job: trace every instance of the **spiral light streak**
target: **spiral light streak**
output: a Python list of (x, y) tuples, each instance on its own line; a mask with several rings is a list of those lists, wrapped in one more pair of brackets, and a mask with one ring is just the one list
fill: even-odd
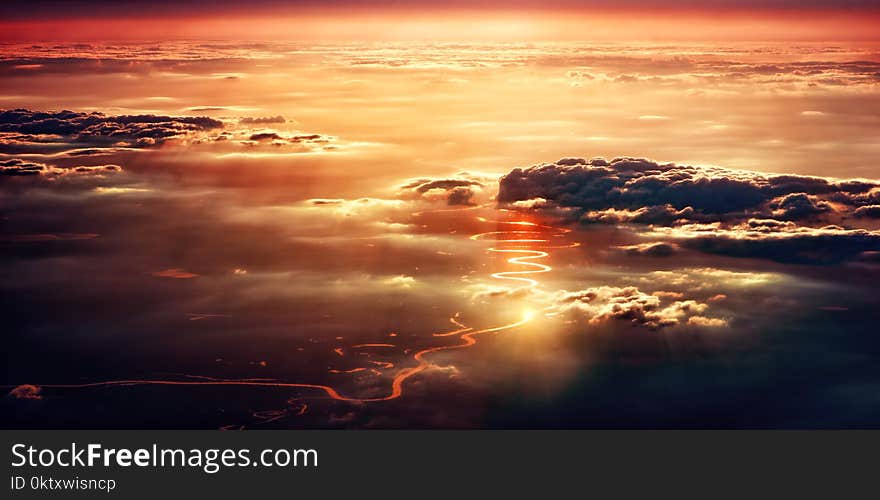
[[(527, 248), (497, 248), (493, 246), (487, 250), (491, 252), (507, 254), (526, 254), (508, 258), (506, 262), (513, 265), (524, 266), (530, 268), (518, 271), (505, 271), (493, 273), (491, 277), (498, 279), (515, 281), (523, 283), (530, 287), (535, 287), (539, 285), (537, 279), (522, 277), (528, 275), (550, 272), (553, 267), (532, 261), (549, 257), (549, 252)], [(565, 234), (571, 230), (547, 226), (525, 221), (496, 221), (497, 224), (534, 227), (534, 230), (523, 230), (493, 231), (471, 235), (470, 240), (483, 240), (495, 235), (540, 235), (545, 233), (538, 229), (547, 229), (556, 231), (556, 235)], [(560, 246), (549, 246), (550, 240), (545, 238), (527, 238), (497, 239), (491, 240), (500, 244), (517, 244), (530, 246), (537, 243), (544, 243), (543, 248), (566, 248), (578, 246), (579, 242)], [(489, 222), (481, 217), (482, 221)]]

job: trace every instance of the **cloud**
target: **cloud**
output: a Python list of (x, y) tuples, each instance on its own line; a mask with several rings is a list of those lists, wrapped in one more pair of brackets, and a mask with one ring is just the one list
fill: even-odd
[[(694, 210), (690, 207), (678, 210), (668, 204), (640, 208), (635, 210), (610, 208), (604, 210), (590, 211), (583, 215), (582, 221), (612, 224), (626, 223), (667, 225), (679, 220), (685, 221), (694, 219)], [(520, 206), (515, 203), (514, 206)]]
[(190, 107), (185, 110), (195, 112), (201, 112), (222, 111), (226, 110), (230, 108), (228, 108), (221, 106), (198, 106), (194, 107)]
[(708, 303), (727, 299), (726, 295), (717, 293), (718, 287), (731, 288), (739, 290), (756, 287), (762, 288), (774, 283), (780, 283), (783, 279), (781, 275), (773, 273), (734, 271), (710, 267), (703, 268), (683, 268), (672, 270), (652, 271), (638, 279), (640, 284), (658, 286), (679, 291), (712, 293), (704, 300)]
[[(585, 319), (592, 324), (613, 320), (629, 321), (635, 326), (642, 326), (652, 330), (675, 326), (706, 311), (710, 307), (706, 304), (692, 300), (677, 300), (664, 305), (664, 300), (671, 295), (662, 293), (648, 294), (635, 287), (600, 286), (573, 292), (563, 291), (555, 295), (553, 308), (560, 312), (574, 315)], [(713, 325), (709, 318), (703, 318), (703, 326), (718, 326), (718, 322)]]
[(715, 225), (691, 225), (669, 230), (654, 229), (667, 236), (678, 235), (682, 246), (709, 253), (740, 257), (762, 258), (787, 263), (831, 265), (855, 258), (864, 252), (880, 250), (880, 231), (860, 229), (846, 229), (839, 226), (827, 226), (819, 228), (803, 227), (792, 224), (779, 226), (774, 220), (769, 225), (760, 220), (751, 220), (747, 223), (729, 228), (722, 228)]
[(41, 387), (29, 384), (23, 384), (12, 389), (8, 394), (11, 398), (20, 399), (37, 400), (42, 399)]
[(416, 279), (411, 276), (403, 275), (398, 275), (387, 279), (382, 282), (385, 284), (394, 287), (404, 288), (407, 289), (411, 287), (417, 283)]
[(701, 316), (692, 316), (688, 319), (687, 324), (689, 325), (705, 327), (725, 327), (729, 326), (727, 320), (719, 318), (712, 318)]
[(42, 163), (13, 158), (14, 159), (4, 160), (0, 161), (0, 175), (19, 176), (30, 176), (34, 175), (51, 176), (99, 174), (105, 174), (123, 171), (121, 167), (113, 164), (89, 166), (57, 167)]
[(641, 256), (664, 257), (670, 256), (676, 253), (679, 249), (678, 245), (666, 242), (655, 242), (651, 243), (644, 243), (633, 245), (615, 247), (628, 255), (633, 256)]
[(770, 206), (773, 210), (773, 215), (781, 219), (790, 220), (798, 220), (805, 219), (819, 215), (832, 210), (831, 205), (825, 201), (819, 201), (816, 196), (803, 193), (791, 193), (771, 201)]
[(473, 190), (468, 187), (455, 187), (448, 191), (447, 204), (452, 206), (457, 205), (473, 205), (472, 199), (474, 194)]
[[(308, 144), (312, 145), (319, 144), (323, 144), (329, 142), (331, 138), (318, 134), (308, 134), (288, 135), (275, 132), (259, 132), (251, 134), (243, 144), (248, 145), (253, 145), (253, 143), (270, 143), (275, 146), (293, 145), (300, 144)], [(219, 136), (226, 138), (228, 136)]]
[[(595, 52), (574, 58), (552, 58), (560, 64), (576, 64), (590, 67), (591, 72), (569, 71), (567, 75), (575, 87), (590, 84), (632, 84), (651, 83), (661, 85), (710, 86), (715, 90), (731, 91), (743, 87), (771, 87), (778, 91), (796, 91), (800, 89), (820, 87), (843, 87), (870, 86), (875, 84), (880, 64), (872, 60), (831, 61), (819, 50), (800, 50), (800, 55), (817, 58), (808, 60), (791, 60), (791, 54), (784, 50), (766, 51), (765, 56), (776, 56), (769, 62), (751, 62), (745, 52), (740, 53), (741, 59), (731, 57), (720, 60), (707, 54), (695, 54), (679, 55), (666, 59), (644, 56), (615, 56)], [(821, 117), (828, 113), (816, 110), (804, 110), (800, 114), (805, 117)], [(734, 50), (727, 55), (733, 56)]]
[(363, 197), (365, 198), (349, 199), (342, 199), (320, 198), (306, 200), (305, 203), (308, 207), (330, 210), (334, 213), (348, 217), (360, 217), (371, 220), (387, 218), (391, 214), (398, 211), (404, 211), (410, 208), (405, 202), (401, 200)]
[(107, 115), (97, 112), (76, 112), (72, 111), (42, 112), (24, 109), (0, 110), (0, 152), (8, 153), (27, 152), (38, 152), (45, 153), (74, 148), (105, 147), (120, 147), (143, 148), (157, 146), (168, 140), (182, 138), (192, 133), (222, 128), (224, 122), (208, 117), (191, 117), (155, 115)]
[[(873, 207), (880, 204), (880, 183), (864, 180), (845, 180), (793, 175), (777, 175), (712, 167), (683, 166), (672, 163), (662, 164), (640, 158), (618, 158), (609, 162), (603, 159), (564, 158), (555, 163), (515, 169), (500, 179), (498, 200), (500, 205), (522, 210), (538, 208), (529, 200), (542, 199), (542, 209), (550, 203), (573, 211), (569, 219), (589, 223), (647, 225), (645, 230), (674, 244), (706, 252), (742, 257), (753, 257), (793, 263), (832, 264), (857, 257), (862, 252), (880, 250), (880, 231), (858, 226), (860, 220), (878, 213)], [(649, 254), (647, 246), (633, 246), (620, 249), (631, 255)], [(672, 249), (660, 246), (652, 249), (661, 253)]]
[(867, 205), (857, 208), (854, 212), (855, 217), (873, 218), (880, 218), (880, 205)]
[(254, 141), (279, 140), (283, 139), (280, 134), (272, 132), (265, 132), (263, 133), (259, 133), (253, 134), (249, 136), (249, 140)]
[(435, 179), (429, 178), (412, 179), (400, 188), (400, 197), (407, 198), (444, 199), (449, 206), (467, 206), (476, 204), (473, 199), (486, 186), (486, 181), (462, 172), (459, 177)]
[(511, 288), (481, 285), (475, 285), (475, 290), (470, 299), (475, 302), (482, 302), (505, 299), (521, 299), (529, 297), (534, 291), (533, 287), (528, 286), (516, 287)]
[(0, 160), (0, 185), (6, 188), (18, 189), (30, 187), (37, 187), (70, 188), (80, 190), (92, 190), (108, 184), (119, 184), (131, 181), (122, 175), (123, 168), (116, 164), (59, 166), (17, 158), (11, 158), (6, 160)]
[[(880, 188), (880, 183), (864, 181), (843, 181), (817, 177), (790, 175), (774, 175), (715, 167), (682, 166), (671, 163), (660, 164), (646, 159), (623, 157), (608, 162), (604, 159), (565, 158), (554, 163), (515, 169), (500, 179), (498, 200), (502, 205), (535, 198), (542, 198), (558, 205), (579, 208), (585, 212), (611, 209), (635, 211), (648, 209), (664, 212), (688, 210), (693, 212), (678, 214), (690, 219), (692, 214), (702, 220), (726, 220), (734, 217), (745, 218), (750, 214), (769, 213), (772, 201), (774, 208), (781, 209), (791, 218), (799, 214), (810, 216), (830, 208), (816, 197), (821, 196), (852, 205), (865, 203), (858, 193)], [(807, 204), (812, 210), (803, 211)]]
[(199, 276), (198, 274), (186, 271), (180, 268), (171, 268), (163, 270), (152, 272), (152, 276), (163, 278), (184, 279), (190, 279), (195, 278)]
[(526, 200), (522, 200), (516, 201), (511, 204), (514, 208), (525, 208), (529, 209), (534, 208), (544, 208), (553, 205), (549, 204), (547, 200), (539, 197)]
[(239, 119), (239, 124), (252, 125), (275, 124), (279, 124), (286, 123), (286, 120), (283, 116), (279, 115), (278, 116), (258, 117), (243, 117)]
[(410, 188), (419, 193), (423, 194), (431, 190), (447, 190), (459, 187), (480, 186), (482, 184), (474, 180), (466, 179), (438, 179), (434, 180), (428, 179), (420, 179), (403, 186), (404, 189)]
[(48, 165), (17, 159), (10, 159), (12, 160), (0, 161), (0, 174), (11, 176), (19, 176), (42, 175), (48, 170)]

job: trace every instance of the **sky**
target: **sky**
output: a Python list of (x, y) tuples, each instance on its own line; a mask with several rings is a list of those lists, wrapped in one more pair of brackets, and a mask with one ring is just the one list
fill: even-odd
[(870, 27), (877, 15), (871, 2), (842, 3), (604, 2), (536, 4), (354, 3), (208, 2), (8, 2), (0, 10), (0, 306), (6, 323), (1, 422), (5, 427), (236, 428), (875, 428), (880, 412), (875, 283), (880, 271), (880, 144), (880, 45)]
[(880, 10), (875, 2), (861, 0), (792, 2), (787, 0), (735, 2), (720, 0), (710, 2), (686, 1), (560, 1), (540, 2), (525, 0), (511, 2), (419, 1), (376, 2), (351, 0), (328, 2), (289, 2), (274, 0), (210, 2), (206, 1), (186, 2), (139, 0), (131, 2), (93, 1), (9, 1), (0, 6), (2, 39), (12, 41), (45, 39), (48, 32), (52, 39), (98, 40), (201, 39), (232, 38), (240, 40), (395, 40), (578, 41), (743, 40), (754, 41), (781, 40), (816, 41), (873, 40)]

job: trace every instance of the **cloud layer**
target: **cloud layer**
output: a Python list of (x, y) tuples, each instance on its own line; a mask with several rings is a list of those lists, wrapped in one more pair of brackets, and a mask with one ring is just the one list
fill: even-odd
[(24, 109), (0, 110), (0, 153), (39, 152), (73, 148), (104, 147), (109, 146), (139, 148), (157, 146), (170, 139), (185, 137), (188, 133), (223, 128), (223, 122), (209, 117), (177, 117), (157, 115), (124, 115), (112, 116), (97, 112), (90, 113), (69, 111), (51, 112), (41, 112)]
[[(569, 219), (589, 223), (650, 225), (649, 235), (679, 240), (682, 245), (708, 252), (745, 257), (764, 257), (779, 261), (827, 264), (852, 258), (863, 252), (880, 250), (880, 231), (862, 226), (862, 220), (873, 216), (880, 193), (880, 183), (864, 180), (842, 180), (793, 175), (775, 175), (730, 169), (663, 164), (640, 158), (593, 159), (565, 158), (554, 163), (514, 170), (501, 178), (498, 199), (500, 204), (520, 209), (561, 210)], [(672, 249), (668, 245), (657, 247), (631, 247), (626, 251), (638, 254), (654, 250), (669, 255)]]
[(590, 324), (597, 324), (609, 320), (626, 320), (637, 326), (643, 326), (653, 330), (678, 325), (683, 322), (693, 325), (704, 326), (727, 326), (726, 320), (719, 318), (708, 318), (700, 314), (708, 309), (709, 305), (693, 300), (676, 300), (669, 303), (663, 303), (663, 299), (670, 294), (668, 292), (648, 294), (635, 287), (621, 287), (599, 286), (575, 292), (563, 291), (555, 296), (554, 306), (558, 311), (585, 317)]

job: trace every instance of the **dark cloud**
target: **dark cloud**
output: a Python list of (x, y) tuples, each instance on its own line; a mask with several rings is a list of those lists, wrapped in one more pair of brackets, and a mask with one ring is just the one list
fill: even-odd
[(0, 161), (0, 174), (11, 176), (19, 176), (40, 175), (47, 169), (46, 165), (18, 159), (9, 159), (11, 160)]
[(447, 204), (452, 206), (461, 205), (473, 205), (472, 199), (475, 193), (468, 187), (463, 187), (459, 186), (453, 188), (448, 191), (449, 193), (447, 197)]
[(254, 141), (280, 140), (282, 139), (281, 134), (276, 133), (265, 132), (267, 133), (260, 133), (252, 134), (249, 138), (249, 140)]
[(880, 205), (868, 205), (860, 207), (858, 207), (854, 212), (855, 217), (875, 218), (880, 218)]
[(583, 215), (582, 221), (614, 224), (621, 223), (652, 224), (668, 225), (679, 220), (694, 220), (695, 216), (693, 208), (689, 207), (679, 210), (667, 204), (662, 206), (658, 205), (646, 207), (642, 207), (636, 210), (619, 209), (611, 208), (603, 210), (591, 211)]
[[(681, 166), (672, 163), (660, 164), (646, 159), (618, 158), (609, 162), (603, 159), (565, 158), (555, 163), (514, 170), (501, 178), (498, 199), (501, 205), (522, 209), (531, 208), (524, 201), (537, 199), (570, 209), (581, 222), (595, 223), (652, 225), (653, 231), (681, 241), (680, 245), (706, 252), (742, 257), (765, 258), (782, 262), (832, 264), (853, 258), (863, 252), (880, 249), (880, 232), (852, 226), (853, 221), (874, 215), (880, 192), (880, 183), (860, 180), (847, 181), (795, 175), (775, 175), (710, 167)], [(641, 246), (629, 247), (627, 253), (634, 255), (645, 253)]]
[(577, 158), (565, 158), (556, 163), (515, 170), (501, 178), (498, 198), (499, 202), (505, 203), (536, 198), (543, 198), (561, 205), (589, 210), (602, 210), (610, 208), (635, 210), (656, 205), (667, 205), (678, 210), (689, 208), (703, 212), (718, 214), (755, 207), (768, 198), (761, 188), (748, 177), (713, 175), (714, 171), (671, 164), (659, 164), (645, 159), (617, 158), (609, 163), (603, 159), (586, 160)]
[(72, 150), (64, 153), (68, 156), (90, 156), (97, 155), (101, 154), (105, 152), (105, 150), (96, 148), (86, 148), (82, 149)]
[(424, 193), (432, 189), (449, 190), (457, 187), (480, 186), (482, 184), (474, 180), (462, 179), (440, 179), (436, 180), (426, 179), (418, 179), (402, 187), (405, 189), (412, 189), (420, 193)]
[(260, 132), (249, 135), (248, 141), (243, 144), (268, 143), (278, 146), (297, 144), (309, 144), (314, 145), (323, 144), (329, 142), (329, 138), (318, 134), (285, 135), (275, 132)]
[(286, 123), (286, 120), (283, 116), (279, 115), (278, 116), (258, 117), (244, 117), (239, 120), (240, 124), (252, 125), (273, 124), (277, 124)]
[(633, 256), (667, 257), (673, 255), (679, 250), (679, 246), (675, 244), (666, 242), (655, 242), (651, 243), (645, 243), (618, 247), (618, 249), (628, 255)]
[(156, 115), (107, 115), (96, 112), (87, 113), (70, 111), (50, 112), (41, 112), (24, 109), (0, 110), (0, 152), (13, 153), (28, 150), (35, 152), (48, 152), (67, 149), (116, 146), (139, 148), (157, 146), (170, 139), (181, 138), (191, 133), (223, 128), (223, 122), (209, 117), (179, 117)]
[(424, 178), (414, 179), (401, 187), (401, 194), (402, 198), (438, 197), (445, 198), (447, 204), (451, 206), (468, 206), (476, 204), (473, 199), (481, 189), (485, 187), (485, 182), (460, 173), (461, 178), (438, 179)]
[(41, 176), (50, 178), (71, 175), (110, 174), (123, 171), (120, 166), (111, 164), (105, 165), (65, 167), (63, 168), (41, 163), (14, 158), (0, 161), (0, 175), (7, 176)]
[(831, 265), (855, 258), (864, 252), (880, 250), (880, 232), (862, 229), (847, 229), (834, 225), (817, 228), (799, 226), (795, 223), (753, 219), (746, 223), (724, 228), (714, 225), (690, 225), (666, 231), (681, 236), (680, 245), (705, 252), (740, 257), (763, 258), (788, 263)]
[(307, 202), (317, 206), (327, 206), (325, 205), (334, 206), (338, 206), (344, 204), (346, 200), (342, 199), (312, 199)]
[(802, 192), (788, 194), (772, 201), (770, 207), (774, 209), (774, 215), (781, 219), (792, 220), (796, 220), (807, 219), (831, 211), (832, 209), (829, 203), (824, 201), (819, 201), (816, 196), (811, 195)]
[[(601, 158), (592, 159), (566, 158), (555, 163), (515, 169), (501, 178), (498, 199), (501, 204), (537, 198), (542, 198), (562, 206), (578, 208), (584, 211), (613, 209), (634, 211), (651, 208), (652, 213), (671, 213), (674, 219), (727, 220), (733, 217), (748, 218), (746, 214), (766, 213), (773, 208), (782, 210), (787, 217), (810, 216), (831, 209), (818, 195), (852, 205), (865, 204), (880, 188), (880, 184), (861, 181), (840, 181), (807, 176), (773, 175), (711, 167), (682, 166), (671, 163), (661, 164), (646, 159), (630, 158), (617, 158), (609, 162)], [(648, 220), (644, 223), (659, 223), (663, 221)]]

